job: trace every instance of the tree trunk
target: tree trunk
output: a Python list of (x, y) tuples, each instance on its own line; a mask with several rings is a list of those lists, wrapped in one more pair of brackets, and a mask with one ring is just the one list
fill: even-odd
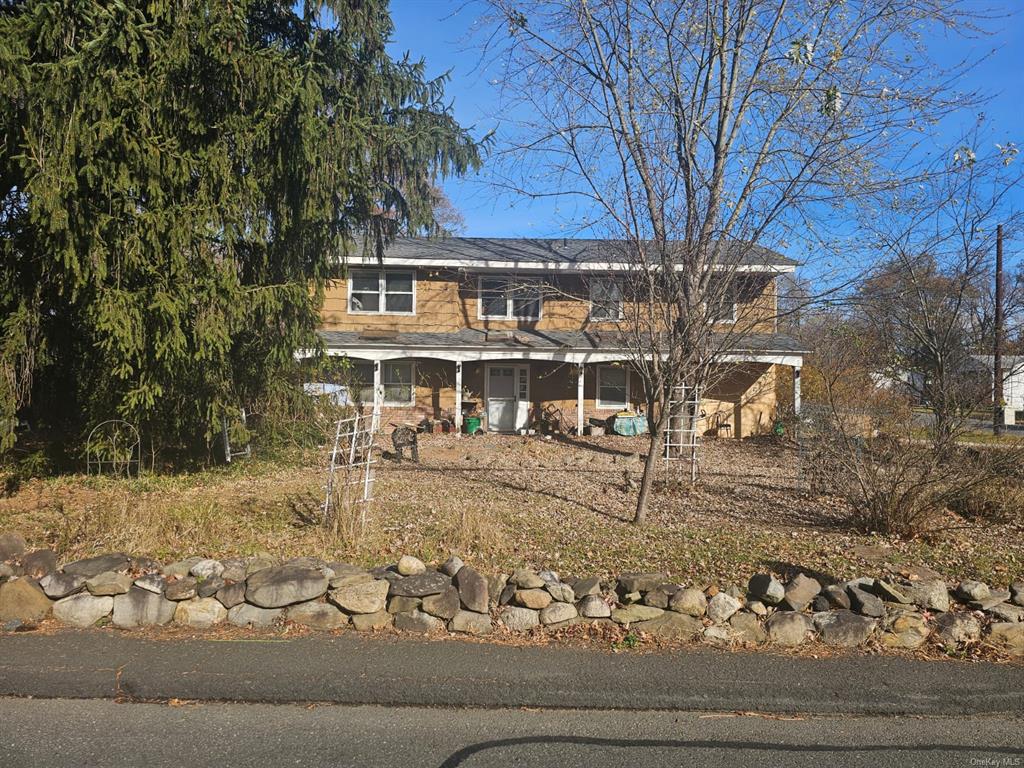
[(650, 440), (648, 453), (645, 462), (633, 523), (640, 526), (645, 523), (648, 499), (653, 482), (656, 469), (657, 461), (662, 439), (662, 430), (658, 427), (653, 427), (650, 432)]

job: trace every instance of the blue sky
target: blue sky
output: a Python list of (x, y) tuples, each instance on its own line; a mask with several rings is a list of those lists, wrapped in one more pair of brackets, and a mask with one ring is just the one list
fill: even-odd
[[(395, 56), (409, 51), (413, 58), (425, 58), (429, 77), (451, 70), (451, 80), (446, 90), (458, 120), (481, 135), (499, 126), (497, 89), (491, 82), (497, 73), (481, 71), (477, 40), (470, 32), (481, 11), (480, 5), (462, 0), (390, 0), (395, 32), (391, 50)], [(952, 34), (935, 41), (934, 48), (941, 64), (953, 63), (963, 58), (988, 56), (963, 83), (965, 88), (980, 88), (994, 96), (985, 111), (999, 135), (993, 141), (1015, 141), (1024, 148), (1024, 0), (994, 0), (978, 8), (997, 7), (1014, 16), (993, 23), (994, 36), (966, 42)], [(453, 202), (466, 219), (468, 236), (510, 237), (515, 236), (556, 237), (565, 235), (558, 222), (565, 217), (567, 203), (548, 199), (540, 202), (514, 201), (500, 195), (489, 185), (486, 166), (481, 173), (471, 178), (448, 181), (444, 186)], [(976, 114), (964, 114), (962, 126), (969, 126), (977, 119)], [(1017, 193), (1016, 208), (1024, 208), (1024, 193)], [(960, 131), (954, 126), (947, 126), (951, 133)]]

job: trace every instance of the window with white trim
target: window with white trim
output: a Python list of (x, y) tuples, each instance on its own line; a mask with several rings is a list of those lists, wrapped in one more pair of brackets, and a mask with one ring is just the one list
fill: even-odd
[(349, 277), (350, 294), (349, 311), (353, 313), (374, 314), (414, 314), (415, 277), (412, 271), (366, 270), (351, 270)]
[(617, 321), (623, 318), (622, 283), (614, 279), (598, 279), (591, 282), (589, 287), (590, 295), (590, 319), (596, 321)]
[[(414, 363), (410, 361), (382, 361), (381, 366), (381, 383), (383, 391), (383, 405), (390, 407), (403, 407), (415, 405), (415, 370)], [(371, 406), (374, 401), (374, 362), (352, 362), (353, 385), (360, 403)]]
[(713, 322), (735, 323), (737, 318), (737, 307), (735, 286), (733, 284), (725, 285), (718, 283), (711, 283), (712, 296), (710, 298), (709, 316)]
[(628, 371), (624, 366), (601, 365), (597, 367), (597, 408), (604, 409), (624, 410), (628, 407), (629, 391)]
[(540, 319), (542, 308), (541, 284), (534, 280), (518, 280), (503, 276), (494, 277), (488, 276), (481, 276), (478, 283), (479, 305), (479, 317), (483, 319)]

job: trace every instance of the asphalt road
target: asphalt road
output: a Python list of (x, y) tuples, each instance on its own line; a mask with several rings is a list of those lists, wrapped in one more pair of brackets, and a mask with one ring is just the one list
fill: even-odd
[(877, 768), (916, 766), (1024, 766), (1024, 722), (1003, 717), (980, 717), (963, 719), (898, 717), (782, 719), (688, 713), (623, 711), (452, 709), (408, 707), (211, 704), (173, 706), (89, 700), (0, 700), (0, 764), (8, 768), (50, 768), (72, 766), (160, 767), (317, 766), (466, 768), (524, 766), (663, 768), (667, 766), (861, 766)]

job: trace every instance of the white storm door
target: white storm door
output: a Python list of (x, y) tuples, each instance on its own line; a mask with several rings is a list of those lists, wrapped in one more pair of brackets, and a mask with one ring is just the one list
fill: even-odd
[(504, 365), (496, 364), (487, 367), (487, 408), (488, 430), (492, 432), (513, 432), (527, 427), (529, 412), (529, 366)]

